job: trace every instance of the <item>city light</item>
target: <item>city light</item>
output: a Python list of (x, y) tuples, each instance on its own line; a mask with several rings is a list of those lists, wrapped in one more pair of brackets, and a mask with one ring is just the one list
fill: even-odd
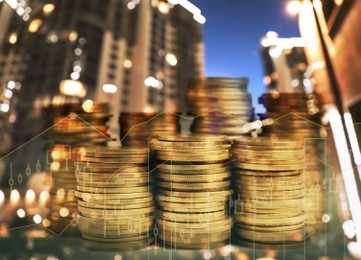
[(147, 87), (151, 87), (161, 89), (163, 87), (163, 83), (162, 82), (158, 80), (153, 77), (149, 77), (145, 79), (144, 83)]
[(296, 0), (291, 0), (293, 1), (289, 1), (287, 5), (287, 10), (290, 14), (295, 15), (296, 15), (300, 12), (301, 8), (301, 4), (300, 1)]
[(356, 231), (354, 223), (352, 220), (348, 220), (344, 222), (342, 226), (344, 231), (344, 234), (350, 239), (354, 238), (355, 234), (356, 236)]
[(67, 208), (63, 207), (59, 210), (59, 215), (62, 217), (67, 217), (69, 214), (69, 210)]
[(294, 47), (304, 47), (306, 46), (306, 42), (304, 38), (299, 37), (285, 38), (271, 38), (265, 37), (261, 42), (262, 46), (264, 47), (275, 46), (279, 46), (283, 49), (291, 49)]
[(80, 73), (82, 70), (81, 66), (80, 65), (76, 65), (73, 67), (73, 71), (76, 72)]
[(17, 210), (17, 214), (19, 218), (25, 218), (26, 214), (26, 211), (25, 213), (24, 209), (21, 208)]
[(127, 70), (128, 69), (132, 67), (132, 61), (128, 59), (124, 61), (124, 66)]
[(75, 48), (74, 53), (76, 56), (80, 56), (82, 53), (82, 52), (81, 48)]
[(53, 4), (45, 4), (43, 7), (43, 12), (45, 16), (47, 16), (51, 14), (54, 10), (55, 9), (55, 5)]
[(117, 91), (117, 86), (113, 84), (104, 84), (103, 87), (102, 86), (104, 92), (107, 93), (116, 93)]
[(42, 24), (42, 20), (38, 19), (35, 19), (32, 21), (31, 22), (28, 29), (29, 31), (29, 32), (33, 33), (37, 32)]
[(3, 191), (1, 189), (0, 192), (0, 207), (4, 204), (5, 200), (5, 196)]
[(25, 9), (21, 7), (19, 7), (16, 9), (16, 13), (20, 16), (21, 16), (25, 13)]
[(178, 61), (175, 55), (171, 53), (167, 53), (165, 57), (166, 61), (172, 66), (176, 66)]
[(39, 214), (35, 214), (37, 215), (34, 215), (33, 219), (34, 223), (39, 224), (42, 222), (42, 218)]
[(351, 114), (349, 113), (345, 113), (344, 116), (345, 121), (346, 125), (347, 132), (349, 137), (352, 150), (353, 158), (355, 163), (358, 167), (358, 172), (360, 180), (361, 180), (361, 168), (358, 166), (361, 166), (361, 156), (360, 149), (358, 143), (357, 136), (356, 134), (354, 125)]
[(1, 103), (0, 106), (0, 111), (5, 112), (3, 113), (7, 113), (10, 109), (10, 105), (7, 103)]
[(314, 0), (313, 3), (314, 7), (317, 9), (322, 9), (322, 2), (319, 0)]
[(10, 196), (10, 202), (13, 204), (17, 204), (19, 202), (20, 198), (20, 193), (15, 189), (11, 191)]
[(354, 174), (350, 156), (349, 151), (347, 144), (346, 137), (344, 130), (342, 126), (342, 122), (341, 117), (338, 111), (334, 108), (330, 108), (327, 114), (327, 118), (329, 119), (335, 143), (337, 153), (340, 165), (345, 187), (345, 189), (350, 208), (352, 219), (355, 223), (356, 235), (356, 239), (359, 244), (361, 241), (361, 210), (360, 199)]
[(7, 99), (11, 99), (13, 96), (13, 92), (9, 89), (4, 89), (3, 96), (7, 98)]
[(70, 32), (68, 37), (71, 42), (72, 42), (76, 41), (78, 36), (77, 32), (73, 31)]
[(27, 191), (25, 195), (25, 200), (29, 203), (35, 202), (34, 201), (36, 196), (35, 192), (31, 189), (27, 190)]
[(8, 4), (12, 9), (16, 9), (19, 5), (17, 1), (15, 0), (6, 0), (6, 4), (7, 2)]
[(201, 14), (201, 10), (193, 4), (187, 0), (169, 0), (167, 1), (173, 5), (179, 4), (180, 5), (194, 15), (193, 16), (193, 17), (198, 23), (203, 24), (206, 22), (206, 18)]
[(278, 38), (278, 36), (279, 36), (277, 32), (272, 31), (268, 31), (266, 34), (266, 37), (270, 39)]
[(56, 43), (58, 41), (58, 37), (55, 33), (51, 33), (48, 38), (51, 43)]
[(91, 100), (85, 100), (87, 101), (83, 102), (82, 107), (85, 112), (89, 113), (93, 112), (93, 101)]
[(30, 19), (30, 15), (28, 14), (24, 14), (23, 19), (24, 21), (28, 21)]
[(51, 224), (50, 220), (46, 219), (44, 219), (42, 223), (44, 227), (49, 227)]
[(8, 81), (7, 86), (9, 89), (14, 89), (16, 87), (16, 83), (13, 81)]
[(199, 14), (195, 14), (193, 17), (195, 21), (196, 21), (201, 24), (204, 24), (206, 21), (206, 19), (203, 15)]
[(80, 81), (67, 79), (68, 80), (62, 80), (60, 83), (60, 92), (65, 95), (81, 97), (84, 97), (86, 94), (86, 89), (85, 85), (81, 82)]
[(130, 2), (127, 4), (127, 8), (130, 10), (133, 10), (134, 9), (136, 5), (132, 2)]
[(70, 75), (70, 78), (73, 80), (78, 80), (80, 77), (80, 73), (78, 72), (74, 72), (76, 71), (72, 72)]
[(9, 43), (11, 44), (15, 44), (17, 41), (17, 35), (14, 31), (13, 34), (12, 32), (9, 38)]
[(169, 9), (170, 9), (167, 3), (163, 1), (159, 1), (158, 4), (158, 11), (163, 14), (167, 14), (169, 13)]

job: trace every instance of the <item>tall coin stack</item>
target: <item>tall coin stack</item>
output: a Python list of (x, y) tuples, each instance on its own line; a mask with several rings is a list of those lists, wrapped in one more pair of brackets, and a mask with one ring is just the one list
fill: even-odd
[(124, 112), (120, 114), (119, 123), (120, 121), (120, 130), (121, 142), (123, 146), (142, 147), (148, 147), (148, 142), (157, 135), (166, 133), (171, 134), (177, 134), (180, 130), (179, 117), (174, 113), (165, 112), (163, 113), (151, 113), (147, 112), (143, 113), (128, 113)]
[(325, 167), (322, 162), (325, 151), (325, 139), (320, 137), (325, 134), (321, 125), (321, 115), (317, 97), (312, 93), (282, 93), (275, 92), (264, 94), (259, 98), (259, 102), (265, 106), (267, 110), (267, 114), (260, 114), (262, 118), (270, 118), (277, 119), (272, 126), (265, 127), (265, 135), (272, 136), (278, 136), (304, 141), (306, 165), (305, 163), (306, 185), (306, 199), (304, 207), (307, 215), (307, 224), (310, 234), (323, 230), (324, 225), (322, 221), (322, 217), (325, 212), (325, 193), (322, 185), (325, 178)]
[(81, 155), (79, 163), (77, 163), (77, 188), (76, 195), (79, 199), (78, 201), (79, 219), (78, 217), (79, 229), (83, 238), (83, 246), (89, 249), (98, 250), (120, 250), (124, 251), (145, 248), (152, 242), (152, 236), (154, 216), (154, 206), (151, 183), (151, 178), (147, 173), (148, 149), (134, 148), (121, 148), (119, 149), (102, 147), (86, 148), (86, 152)]
[(234, 218), (236, 223), (234, 229), (236, 243), (244, 246), (268, 249), (286, 248), (290, 248), (302, 245), (308, 240), (308, 236), (305, 230), (305, 224), (306, 216), (303, 209), (305, 191), (304, 176), (303, 172), (304, 166), (304, 154), (302, 141), (294, 141), (266, 138), (267, 137), (253, 138), (242, 137), (235, 139), (231, 150), (237, 159), (235, 163), (234, 180), (236, 190), (235, 195), (236, 200)]
[(190, 81), (187, 94), (187, 101), (188, 113), (195, 117), (195, 118), (191, 126), (191, 133), (214, 134), (221, 134), (233, 136), (243, 134), (244, 132), (240, 126), (253, 119), (253, 112), (251, 96), (247, 90), (248, 78), (236, 78), (208, 77), (204, 78), (200, 77)]
[(229, 240), (232, 222), (228, 210), (228, 202), (232, 193), (230, 182), (231, 174), (225, 163), (230, 157), (228, 148), (224, 148), (225, 136), (183, 135), (165, 135), (152, 142), (152, 147), (155, 151), (156, 158), (159, 162), (157, 176), (158, 191), (157, 200), (157, 226), (159, 230), (159, 238), (172, 249), (181, 248), (193, 249), (210, 248), (222, 246)]
[(109, 140), (106, 123), (110, 117), (108, 104), (107, 103), (67, 103), (59, 105), (52, 104), (45, 109), (46, 122), (46, 128), (52, 127), (46, 132), (45, 137), (49, 142), (46, 147), (50, 168), (50, 175), (45, 182), (51, 186), (50, 194), (50, 198), (48, 202), (49, 214), (49, 218), (43, 223), (57, 233), (66, 232), (63, 234), (73, 234), (78, 232), (73, 222), (73, 215), (77, 210), (77, 200), (75, 196), (76, 184), (75, 167), (74, 162), (76, 161), (78, 152), (88, 145), (105, 145)]

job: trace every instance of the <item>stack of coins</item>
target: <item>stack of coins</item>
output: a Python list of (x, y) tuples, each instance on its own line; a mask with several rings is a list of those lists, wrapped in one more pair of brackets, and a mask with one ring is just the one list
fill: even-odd
[(237, 159), (235, 164), (234, 181), (236, 187), (235, 197), (236, 197), (234, 218), (236, 223), (234, 230), (236, 243), (245, 246), (260, 248), (285, 248), (299, 246), (304, 244), (308, 239), (308, 236), (305, 230), (305, 224), (306, 216), (303, 209), (305, 190), (303, 169), (304, 169), (303, 141), (295, 141), (272, 139), (264, 137), (258, 138), (250, 138), (244, 137), (233, 140), (232, 152)]
[(231, 135), (231, 136), (243, 134), (245, 132), (239, 127), (253, 118), (253, 111), (251, 97), (247, 90), (248, 78), (233, 78), (211, 77), (206, 78), (194, 78), (190, 82), (187, 94), (187, 105), (189, 114), (195, 116), (191, 129), (191, 133), (216, 134)]
[(120, 121), (120, 130), (121, 142), (123, 146), (142, 147), (148, 147), (148, 142), (157, 135), (166, 133), (171, 134), (177, 134), (180, 130), (179, 118), (177, 113), (170, 113), (166, 112), (162, 113), (124, 113), (126, 112), (120, 114), (119, 123)]
[(296, 139), (304, 142), (306, 165), (305, 163), (306, 185), (306, 201), (304, 206), (307, 216), (307, 223), (309, 235), (323, 230), (324, 225), (322, 221), (322, 217), (325, 212), (325, 193), (322, 185), (325, 178), (325, 166), (322, 162), (325, 155), (325, 140), (326, 132), (321, 124), (321, 115), (319, 106), (316, 95), (312, 93), (282, 93), (274, 92), (272, 93), (264, 94), (259, 98), (259, 102), (265, 106), (267, 110), (267, 114), (260, 114), (261, 118), (272, 118), (275, 120), (272, 126), (264, 127), (265, 135), (270, 136), (277, 136)]
[(156, 158), (159, 162), (157, 176), (158, 191), (157, 200), (157, 223), (159, 238), (165, 244), (174, 249), (178, 248), (197, 249), (223, 246), (230, 237), (231, 221), (228, 210), (228, 201), (232, 193), (230, 180), (231, 174), (225, 163), (230, 157), (228, 149), (224, 144), (226, 140), (225, 136), (183, 135), (160, 136), (152, 143), (152, 147), (155, 151)]
[[(49, 141), (45, 148), (47, 151), (48, 162), (50, 166), (50, 174), (45, 182), (51, 187), (49, 202), (48, 200), (49, 218), (45, 222), (49, 228), (58, 233), (65, 231), (63, 234), (74, 234), (78, 230), (72, 222), (75, 212), (77, 212), (77, 200), (75, 196), (76, 184), (75, 167), (74, 163), (77, 159), (77, 154), (81, 151), (83, 147), (91, 145), (103, 145), (110, 140), (107, 131), (106, 123), (110, 117), (108, 104), (102, 103), (83, 103), (85, 104), (73, 103), (69, 103), (58, 105), (51, 105), (47, 107), (45, 111), (46, 123), (46, 128), (49, 129), (45, 134), (45, 138)], [(69, 227), (69, 223), (72, 223)]]
[(145, 148), (118, 148), (95, 147), (93, 148), (87, 148), (85, 153), (80, 157), (80, 161), (76, 163), (77, 167), (77, 187), (76, 196), (79, 198), (78, 205), (79, 216), (78, 221), (84, 247), (95, 250), (133, 250), (143, 248), (149, 245), (153, 239), (151, 235), (153, 230), (154, 212), (154, 206), (151, 183), (151, 176), (147, 174), (148, 150)]

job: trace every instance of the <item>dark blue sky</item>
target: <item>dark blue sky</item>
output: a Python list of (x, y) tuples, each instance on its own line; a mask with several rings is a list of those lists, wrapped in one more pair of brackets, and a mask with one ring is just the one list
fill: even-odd
[(250, 78), (249, 90), (253, 96), (253, 104), (259, 112), (264, 106), (257, 106), (257, 99), (265, 90), (263, 83), (263, 72), (262, 65), (259, 53), (259, 40), (269, 31), (276, 31), (280, 37), (290, 37), (299, 36), (299, 32), (297, 24), (297, 18), (289, 15), (286, 11), (286, 0), (189, 0), (201, 9), (203, 14), (207, 20), (204, 26), (204, 34), (206, 57), (206, 76), (244, 76)]

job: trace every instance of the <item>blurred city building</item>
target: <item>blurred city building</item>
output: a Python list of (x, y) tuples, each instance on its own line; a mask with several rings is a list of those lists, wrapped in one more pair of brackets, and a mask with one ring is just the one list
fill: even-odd
[(110, 102), (114, 116), (111, 122), (111, 135), (118, 137), (118, 115), (120, 111), (133, 112), (184, 111), (184, 99), (187, 83), (190, 77), (204, 75), (204, 51), (202, 35), (202, 25), (204, 21), (182, 6), (173, 1), (106, 0), (98, 1), (76, 0), (6, 0), (0, 2), (0, 90), (2, 94), (0, 102), (0, 122), (2, 142), (2, 154), (11, 147), (17, 147), (42, 130), (42, 108), (51, 102), (60, 103), (66, 100), (92, 100)]
[(287, 38), (279, 38), (277, 32), (269, 31), (261, 40), (260, 45), (261, 51), (260, 49), (263, 65), (264, 75), (264, 83), (269, 91), (276, 90), (283, 93), (294, 93), (313, 92), (313, 87), (311, 81), (309, 80), (310, 76), (310, 67), (309, 69), (305, 53), (305, 40), (299, 37)]
[[(52, 1), (38, 0), (0, 0), (0, 139), (1, 145), (0, 156), (22, 145), (42, 131), (44, 126), (43, 108), (50, 103), (62, 103), (66, 101), (91, 101), (110, 102), (113, 116), (109, 124), (111, 137), (119, 138), (119, 129), (118, 116), (120, 112), (138, 112), (185, 111), (185, 93), (189, 78), (204, 75), (204, 50), (202, 32), (202, 25), (206, 20), (194, 5), (183, 6), (174, 1), (105, 0), (99, 1), (77, 0), (56, 0)], [(16, 161), (20, 169), (25, 158), (28, 162), (42, 153), (42, 144), (30, 142), (25, 151), (18, 151), (12, 155), (11, 161)]]

